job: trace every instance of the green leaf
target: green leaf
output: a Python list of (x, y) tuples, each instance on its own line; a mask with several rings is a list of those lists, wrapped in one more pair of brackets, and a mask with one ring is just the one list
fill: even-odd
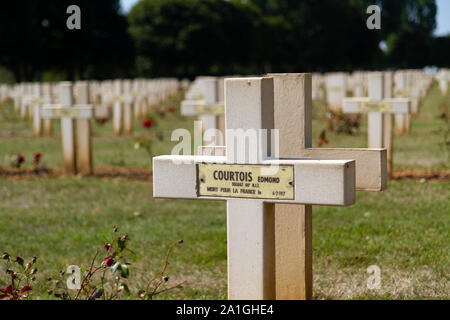
[(128, 248), (126, 248), (125, 247), (124, 252), (125, 250), (130, 252), (135, 255), (136, 253), (132, 250)]
[(123, 264), (121, 264), (120, 267), (120, 271), (121, 277), (126, 278), (129, 276), (129, 269), (127, 265)]

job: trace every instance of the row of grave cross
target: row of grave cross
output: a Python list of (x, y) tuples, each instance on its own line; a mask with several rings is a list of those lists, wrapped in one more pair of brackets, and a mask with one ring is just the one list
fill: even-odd
[[(410, 104), (410, 100), (406, 98), (393, 98), (393, 72), (382, 72), (369, 74), (368, 79), (368, 97), (359, 97), (343, 99), (341, 103), (342, 104), (344, 113), (367, 113), (369, 121), (368, 136), (368, 144), (369, 148), (383, 148), (387, 149), (387, 159), (388, 175), (390, 175), (393, 163), (393, 115), (409, 115), (411, 111)], [(188, 116), (197, 115), (203, 124), (205, 130), (215, 130), (216, 134), (215, 139), (207, 142), (210, 147), (201, 149), (202, 154), (212, 154), (219, 155), (224, 154), (224, 147), (219, 147), (223, 144), (224, 130), (224, 112), (223, 99), (217, 97), (223, 97), (223, 82), (220, 78), (208, 77), (202, 77), (197, 79), (198, 82), (192, 85), (186, 96), (188, 98), (182, 102), (181, 109), (181, 113)]]
[[(159, 198), (227, 200), (228, 293), (229, 299), (308, 299), (312, 297), (312, 205), (348, 206), (355, 203), (355, 190), (380, 191), (386, 189), (386, 150), (381, 148), (357, 149), (312, 148), (311, 137), (312, 81), (311, 74), (270, 74), (265, 77), (225, 79), (225, 133), (224, 156), (197, 155), (193, 156), (159, 156), (153, 158), (153, 196)], [(279, 138), (278, 146), (263, 132), (278, 128)], [(271, 150), (278, 147), (279, 157), (271, 157)], [(378, 103), (383, 98), (374, 94), (372, 98)], [(250, 138), (242, 132), (258, 132)], [(397, 101), (392, 101), (393, 110), (397, 110)], [(200, 153), (208, 152), (209, 147), (205, 147)], [(253, 142), (246, 145), (247, 137)]]
[[(110, 108), (113, 107), (113, 123), (114, 131), (117, 135), (121, 133), (123, 123), (126, 132), (131, 134), (133, 117), (133, 102), (135, 112), (146, 112), (144, 106), (148, 107), (144, 94), (138, 93), (129, 93), (131, 81), (117, 80), (113, 82), (103, 82), (107, 85), (113, 85), (114, 91), (99, 91), (95, 82), (79, 81), (74, 85), (70, 82), (61, 82), (56, 86), (47, 83), (43, 85), (37, 83), (32, 85), (33, 93), (24, 95), (25, 87), (22, 83), (16, 86), (17, 91), (14, 96), (15, 106), (21, 113), (24, 119), (28, 113), (32, 118), (34, 135), (40, 137), (43, 123), (46, 135), (51, 135), (51, 119), (61, 119), (61, 132), (63, 156), (65, 172), (71, 174), (80, 174), (87, 175), (93, 172), (92, 159), (92, 149), (91, 120), (110, 118)], [(178, 82), (170, 80), (166, 82), (164, 87), (159, 87), (159, 99), (153, 102), (157, 103), (178, 91)], [(103, 99), (91, 93), (92, 87), (99, 94), (104, 94)], [(102, 105), (96, 105), (90, 101), (103, 100)], [(56, 104), (51, 104), (56, 100), (60, 102)]]
[[(133, 119), (143, 119), (149, 110), (168, 97), (177, 93), (181, 83), (175, 79), (146, 80), (144, 79), (126, 80), (117, 79), (100, 82), (96, 81), (88, 81), (89, 93), (88, 100), (94, 107), (94, 119), (109, 119), (112, 113), (113, 123), (113, 130), (116, 135), (127, 134), (131, 134), (133, 130)], [(22, 119), (25, 120), (28, 118), (33, 119), (33, 132), (36, 137), (42, 135), (42, 122), (43, 122), (45, 135), (51, 135), (51, 121), (42, 119), (39, 109), (43, 104), (48, 104), (60, 101), (59, 84), (51, 83), (33, 83), (31, 84), (21, 83), (15, 85), (12, 95), (16, 111), (20, 113)], [(78, 85), (83, 85), (87, 82), (76, 82), (74, 86), (74, 99), (79, 103), (83, 103), (78, 101), (77, 88)]]
[[(368, 89), (368, 81), (369, 72), (354, 71), (351, 75), (344, 73), (331, 73), (324, 75), (315, 75), (313, 85), (316, 93), (315, 96), (326, 100), (329, 109), (335, 112), (341, 112), (343, 107), (342, 102), (345, 97), (351, 94), (355, 97), (360, 97), (365, 96)], [(422, 100), (425, 96), (432, 83), (433, 78), (433, 74), (424, 72), (420, 70), (401, 70), (394, 72), (384, 72), (394, 79), (396, 89), (392, 91), (392, 97), (402, 97), (411, 99), (411, 112), (407, 114), (395, 113), (395, 129), (397, 134), (409, 133), (411, 126), (411, 116), (417, 115)]]

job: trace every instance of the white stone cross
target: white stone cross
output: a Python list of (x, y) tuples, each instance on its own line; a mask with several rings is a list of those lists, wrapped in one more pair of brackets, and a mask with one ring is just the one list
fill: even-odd
[[(51, 104), (51, 96), (49, 93), (49, 84), (42, 84), (38, 82), (33, 84), (33, 98), (29, 99), (29, 102), (33, 109), (32, 115), (33, 117), (33, 132), (34, 136), (40, 136), (42, 133), (42, 123), (41, 108), (43, 104)], [(51, 134), (51, 123), (45, 122), (45, 132), (47, 136), (50, 131)]]
[(411, 117), (419, 112), (420, 105), (428, 90), (431, 83), (428, 76), (424, 75), (423, 71), (415, 70), (400, 70), (395, 73), (395, 87), (394, 96), (397, 97), (409, 98), (411, 102), (410, 113), (406, 114), (395, 114), (395, 132), (398, 134), (406, 134), (410, 132), (411, 128)]
[(228, 288), (228, 299), (272, 299), (276, 298), (275, 263), (275, 228), (274, 203), (295, 204), (315, 204), (345, 206), (355, 203), (355, 160), (275, 159), (269, 156), (277, 145), (271, 141), (277, 132), (263, 133), (274, 128), (274, 78), (266, 77), (259, 78), (238, 78), (225, 80), (226, 132), (226, 156), (161, 156), (153, 158), (153, 192), (155, 198), (168, 198), (218, 200), (227, 200)]
[(42, 91), (41, 84), (39, 83), (34, 83), (33, 86), (33, 91), (34, 97), (31, 101), (31, 103), (33, 107), (33, 132), (34, 136), (40, 136), (41, 134), (42, 124), (42, 120), (40, 114), (40, 110), (41, 106), (44, 102), (44, 99), (40, 96), (42, 96)]
[(133, 95), (134, 99), (133, 109), (134, 113), (134, 118), (136, 119), (140, 119), (144, 118), (146, 110), (145, 109), (145, 100), (144, 81), (141, 79), (134, 79), (132, 83), (132, 89), (131, 94)]
[[(330, 159), (351, 160), (356, 160), (356, 190), (381, 191), (386, 188), (386, 149), (340, 148), (312, 148), (312, 83), (311, 74), (269, 74), (274, 80), (274, 127), (279, 130), (279, 157), (286, 158)], [(312, 205), (294, 205), (275, 204), (276, 280), (276, 299), (282, 299), (299, 300), (312, 298), (312, 226), (311, 222), (312, 214)], [(219, 147), (202, 147), (199, 154), (225, 154), (225, 146), (220, 150), (215, 150)]]
[[(94, 119), (94, 113), (93, 106), (88, 103), (89, 95), (87, 83), (81, 83), (77, 86), (79, 102), (86, 102), (83, 104), (73, 104), (72, 86), (72, 82), (60, 82), (60, 104), (44, 104), (41, 110), (42, 118), (52, 119), (57, 118), (61, 118), (61, 130), (64, 164), (65, 172), (73, 174), (80, 173), (87, 174), (91, 173), (92, 169), (91, 143), (90, 124), (90, 119)], [(74, 119), (77, 119), (77, 137), (75, 134)]]
[(350, 86), (353, 92), (353, 96), (359, 97), (364, 96), (365, 88), (366, 88), (365, 81), (365, 73), (361, 71), (356, 71), (351, 74), (350, 80)]
[[(358, 190), (375, 191), (381, 191), (386, 189), (386, 150), (378, 148), (371, 149), (355, 148), (312, 148), (312, 105), (311, 74), (269, 74), (274, 80), (275, 95), (274, 100), (275, 128), (279, 130), (280, 138), (279, 152), (280, 158), (338, 159), (343, 160), (356, 160), (355, 167), (356, 182), (354, 187)], [(305, 299), (311, 299), (313, 290), (312, 271), (312, 205), (300, 205), (294, 206), (282, 204), (275, 204), (276, 282), (276, 299), (288, 299), (292, 300)]]
[(133, 113), (134, 97), (132, 94), (132, 85), (131, 80), (127, 79), (123, 81), (123, 112), (124, 130), (125, 134), (130, 135), (132, 134), (133, 128)]
[(436, 77), (439, 83), (439, 87), (441, 92), (443, 96), (446, 96), (448, 91), (448, 82), (450, 78), (450, 73), (448, 70), (443, 69), (442, 68)]
[(34, 94), (33, 93), (33, 88), (31, 83), (24, 83), (23, 86), (23, 93), (21, 96), (20, 109), (21, 119), (24, 120), (28, 119), (32, 119), (32, 102), (35, 98)]
[(21, 111), (21, 105), (23, 96), (24, 98), (25, 92), (25, 88), (23, 83), (19, 83), (14, 86), (14, 92), (13, 96), (14, 102), (14, 110), (17, 112)]
[(122, 131), (122, 123), (123, 119), (122, 106), (122, 84), (120, 80), (121, 79), (116, 79), (113, 83), (113, 94), (110, 98), (112, 99), (113, 103), (113, 126), (114, 134), (117, 135), (121, 135)]
[[(368, 79), (368, 85), (369, 97), (363, 97), (347, 98), (343, 100), (343, 109), (344, 113), (368, 113), (368, 144), (369, 148), (387, 148), (386, 141), (392, 141), (392, 130), (388, 130), (386, 134), (385, 114), (410, 114), (410, 100), (405, 98), (385, 98), (384, 74), (380, 72), (374, 72), (369, 74)], [(387, 170), (391, 170), (391, 164)], [(391, 150), (389, 154), (393, 154)], [(392, 143), (390, 147), (392, 150)]]
[(347, 78), (348, 78), (346, 73), (341, 72), (339, 73), (330, 73), (326, 75), (326, 98), (327, 104), (330, 109), (335, 112), (337, 111), (341, 111), (342, 107), (342, 99), (346, 97), (347, 85)]
[(199, 80), (198, 85), (201, 90), (203, 99), (183, 100), (181, 104), (181, 114), (187, 116), (198, 116), (198, 117), (202, 124), (204, 132), (217, 129), (220, 134), (215, 134), (209, 145), (223, 145), (224, 141), (223, 140), (225, 134), (224, 111), (224, 105), (223, 100), (221, 101), (220, 96), (223, 96), (223, 81), (220, 79), (212, 77), (206, 77)]
[(133, 125), (133, 103), (135, 99), (132, 93), (132, 89), (130, 80), (126, 80), (116, 79), (113, 83), (113, 93), (108, 97), (113, 104), (113, 129), (115, 135), (121, 135), (123, 130), (127, 135), (132, 134)]

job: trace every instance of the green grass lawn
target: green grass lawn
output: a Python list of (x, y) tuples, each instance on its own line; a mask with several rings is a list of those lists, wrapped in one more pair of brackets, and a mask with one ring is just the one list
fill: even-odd
[[(135, 288), (162, 269), (168, 245), (182, 238), (185, 242), (174, 250), (168, 269), (169, 282), (186, 281), (184, 288), (170, 291), (157, 298), (162, 299), (226, 299), (226, 211), (224, 202), (172, 200), (153, 200), (151, 181), (139, 181), (120, 178), (65, 178), (54, 179), (0, 179), (0, 252), (5, 251), (28, 258), (38, 255), (39, 280), (56, 275), (69, 264), (86, 265), (109, 235), (114, 224), (131, 236), (130, 246), (137, 254), (133, 257), (131, 286)], [(450, 182), (425, 183), (393, 181), (383, 193), (358, 192), (356, 205), (349, 207), (313, 207), (314, 297), (318, 299), (450, 299), (449, 277), (450, 273)], [(395, 137), (395, 160), (398, 167), (450, 168), (445, 153), (440, 147), (441, 134), (437, 131), (445, 124), (437, 116), (442, 105), (449, 102), (449, 97), (444, 101), (435, 85), (425, 102), (419, 117), (413, 120), (413, 134)], [(29, 167), (33, 152), (42, 152), (44, 162), (49, 168), (62, 167), (60, 140), (56, 121), (54, 136), (49, 138), (32, 138), (30, 123), (19, 121), (11, 111), (12, 105), (4, 105), (0, 110), (0, 161), (7, 152), (22, 152), (25, 156)], [(139, 124), (133, 137), (113, 137), (111, 123), (102, 126), (94, 124), (94, 160), (96, 166), (150, 167), (149, 157), (141, 150), (133, 150), (135, 138), (144, 133)], [(176, 112), (159, 121), (165, 133), (165, 139), (155, 145), (155, 154), (167, 154), (176, 143), (170, 141), (170, 131), (176, 128), (192, 128), (192, 118), (184, 119)], [(361, 133), (355, 136), (339, 135), (330, 136), (331, 146), (366, 147), (366, 126), (363, 122)], [(366, 268), (375, 264), (381, 268), (381, 290), (366, 289)], [(34, 289), (34, 298), (49, 299), (44, 280)], [(319, 133), (324, 124), (314, 120), (314, 138)], [(4, 277), (0, 274), (0, 287), (4, 286)], [(167, 104), (177, 103), (178, 98)]]

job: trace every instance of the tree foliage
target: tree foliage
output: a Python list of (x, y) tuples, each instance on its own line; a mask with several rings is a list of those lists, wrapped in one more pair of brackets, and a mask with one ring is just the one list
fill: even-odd
[[(22, 0), (18, 1), (5, 1), (0, 12), (0, 65), (12, 72), (18, 81), (48, 78), (61, 78), (72, 79), (95, 78), (99, 79), (130, 76), (166, 76), (189, 77), (205, 74), (221, 75), (240, 74), (260, 74), (270, 72), (301, 72), (393, 68), (418, 68), (428, 65), (449, 66), (448, 37), (433, 38), (437, 10), (435, 0), (205, 0), (140, 0), (125, 17), (120, 11), (119, 0), (68, 0), (48, 1)], [(82, 13), (82, 30), (68, 30), (66, 26), (66, 8), (72, 4), (80, 5)], [(370, 30), (366, 27), (367, 7), (374, 3), (382, 8), (381, 30)], [(380, 43), (387, 45), (385, 50), (380, 49)]]
[[(139, 74), (190, 76), (201, 74), (257, 73), (272, 72), (321, 71), (371, 69), (386, 67), (421, 67), (432, 64), (433, 32), (435, 28), (436, 5), (434, 0), (348, 0), (230, 0), (141, 0), (129, 14), (130, 32), (136, 42)], [(366, 27), (367, 7), (377, 3), (382, 9), (382, 30), (370, 30)], [(383, 40), (388, 49), (384, 52), (379, 47)]]

